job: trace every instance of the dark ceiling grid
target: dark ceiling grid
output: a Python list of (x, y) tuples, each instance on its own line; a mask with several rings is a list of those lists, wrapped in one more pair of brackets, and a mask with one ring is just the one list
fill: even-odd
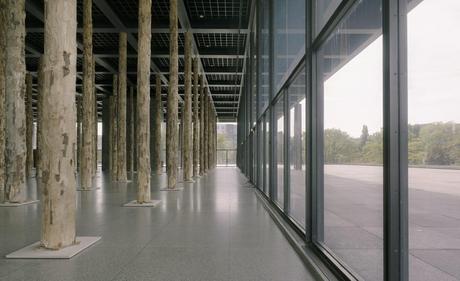
[[(238, 50), (245, 50), (247, 39), (251, 0), (179, 0), (179, 5), (182, 15), (178, 15), (181, 27), (179, 35), (179, 50), (180, 54), (179, 65), (179, 92), (182, 97), (184, 80), (183, 73), (184, 62), (183, 57), (184, 34), (185, 30), (191, 30), (193, 34), (194, 54), (198, 54), (208, 84), (219, 116), (231, 117), (237, 109), (237, 99), (234, 88), (240, 86), (242, 81), (242, 64), (243, 54), (238, 54)], [(100, 100), (104, 94), (111, 94), (113, 74), (117, 72), (118, 66), (118, 32), (123, 31), (129, 32), (128, 57), (128, 77), (132, 84), (136, 82), (137, 62), (137, 28), (138, 0), (93, 0), (94, 53), (97, 61), (96, 68), (96, 82)], [(152, 67), (152, 82), (157, 71), (161, 74), (165, 87), (169, 77), (169, 35), (168, 31), (169, 23), (169, 0), (154, 0), (152, 4), (152, 33), (152, 62), (156, 63), (157, 68)], [(27, 14), (26, 60), (28, 69), (36, 70), (39, 56), (43, 50), (43, 0), (26, 0)], [(82, 26), (82, 0), (77, 0), (78, 5), (77, 9), (79, 33)], [(82, 57), (77, 57), (77, 69), (79, 73), (77, 83), (81, 85), (81, 72)], [(240, 13), (243, 17), (243, 24), (238, 32), (238, 25)], [(82, 38), (80, 33), (78, 37), (80, 56), (82, 45)], [(163, 89), (163, 95), (167, 95), (167, 90)], [(203, 22), (211, 24), (206, 26)], [(213, 25), (216, 21), (220, 24)], [(243, 9), (240, 12), (240, 4)], [(233, 110), (227, 110), (233, 106)]]

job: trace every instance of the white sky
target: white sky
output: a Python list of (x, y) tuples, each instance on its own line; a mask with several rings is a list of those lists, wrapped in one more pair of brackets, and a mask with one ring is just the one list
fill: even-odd
[[(424, 0), (408, 14), (408, 22), (409, 114), (409, 124), (416, 124), (440, 121), (445, 122), (449, 121), (460, 122), (460, 37), (458, 31), (460, 24), (460, 0)], [(349, 133), (352, 137), (358, 137), (364, 124), (368, 125), (370, 134), (380, 130), (382, 123), (382, 38), (380, 37), (370, 45), (340, 70), (325, 82), (325, 128), (338, 128)]]

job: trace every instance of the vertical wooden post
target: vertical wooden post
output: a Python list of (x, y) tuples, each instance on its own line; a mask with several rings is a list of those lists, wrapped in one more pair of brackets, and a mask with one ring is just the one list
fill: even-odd
[[(6, 18), (7, 6), (6, 1), (0, 1), (0, 159), (3, 160), (5, 159), (5, 120), (6, 116), (5, 99), (6, 92), (5, 81), (6, 77), (5, 76), (6, 50), (6, 24), (7, 26)], [(3, 203), (5, 200), (5, 161), (0, 161), (0, 203)]]
[(170, 0), (170, 11), (169, 15), (170, 21), (170, 65), (169, 88), (167, 106), (167, 138), (168, 142), (167, 149), (167, 177), (168, 181), (167, 185), (169, 189), (174, 189), (177, 183), (178, 163), (178, 132), (177, 128), (178, 120), (178, 29), (177, 6), (177, 0)]
[(81, 163), (81, 156), (82, 140), (82, 136), (81, 132), (82, 126), (81, 127), (82, 115), (82, 99), (77, 97), (76, 101), (77, 119), (77, 162), (76, 164), (78, 173), (80, 171)]
[(25, 1), (21, 0), (15, 1), (11, 0), (7, 0), (6, 19), (6, 61), (5, 65), (6, 89), (6, 97), (5, 103), (6, 111), (6, 149), (5, 153), (6, 171), (6, 189), (7, 201), (20, 203), (26, 201), (26, 186), (25, 182), (26, 160), (26, 144), (25, 87), (25, 46), (24, 42), (25, 34)]
[(26, 100), (25, 98), (26, 106), (26, 147), (27, 151), (26, 164), (26, 177), (28, 178), (32, 176), (33, 164), (33, 142), (32, 144), (33, 136), (33, 120), (32, 97), (32, 76), (29, 72), (26, 75)]
[(151, 173), (150, 158), (150, 73), (151, 51), (151, 0), (139, 0), (139, 21), (138, 62), (138, 93), (137, 97), (138, 119), (138, 131), (137, 135), (138, 147), (138, 191), (137, 202), (141, 204), (146, 203), (151, 201), (150, 186)]
[(205, 88), (205, 102), (203, 106), (204, 106), (205, 115), (204, 120), (204, 147), (205, 145), (204, 154), (204, 168), (206, 174), (208, 171), (209, 165), (208, 167), (209, 161), (208, 162), (209, 158), (208, 159), (209, 151), (209, 101), (208, 90), (209, 89)]
[(110, 96), (111, 102), (110, 100), (111, 108), (111, 176), (112, 180), (117, 181), (118, 155), (117, 151), (118, 135), (117, 109), (118, 91), (118, 75), (115, 74), (113, 77), (113, 92), (111, 98)]
[(83, 44), (84, 48), (83, 53), (84, 56), (83, 61), (83, 80), (82, 125), (82, 149), (80, 173), (80, 179), (81, 189), (90, 189), (92, 185), (93, 166), (92, 162), (93, 158), (93, 125), (94, 119), (93, 114), (93, 74), (92, 35), (92, 0), (83, 0)]
[[(37, 110), (37, 134), (36, 138), (37, 142), (37, 154), (36, 175), (37, 179), (42, 177), (41, 161), (42, 155), (42, 137), (43, 117), (42, 119), (43, 111), (43, 96), (44, 90), (43, 85), (44, 87), (43, 62), (44, 58), (45, 57), (41, 56), (39, 61), (38, 70), (38, 87)], [(79, 148), (81, 152), (81, 147), (79, 147)], [(80, 107), (81, 109), (81, 102)]]
[(188, 182), (192, 181), (192, 174), (193, 164), (192, 160), (193, 155), (192, 146), (192, 83), (192, 69), (191, 46), (192, 34), (188, 30), (185, 35), (185, 54), (184, 58), (185, 62), (185, 89), (183, 115), (184, 115), (183, 120), (184, 120), (183, 125), (183, 167), (184, 167), (183, 174), (183, 180)]
[(194, 90), (193, 97), (193, 108), (194, 106), (193, 113), (193, 177), (197, 177), (199, 173), (199, 134), (199, 86), (198, 63), (198, 58), (196, 57), (193, 61), (193, 79), (194, 85), (193, 92)]
[(161, 95), (161, 79), (159, 74), (156, 74), (156, 89), (154, 102), (153, 104), (154, 108), (154, 112), (153, 116), (154, 120), (154, 143), (152, 156), (153, 158), (153, 166), (154, 172), (158, 175), (162, 174), (161, 159), (161, 126), (163, 118), (163, 111)]
[(205, 128), (204, 123), (205, 113), (204, 106), (205, 102), (204, 87), (204, 77), (205, 76), (201, 75), (200, 80), (200, 126), (199, 124), (200, 131), (200, 167), (199, 172), (200, 170), (200, 175), (203, 175), (205, 171), (204, 166), (204, 152), (205, 148), (204, 141), (204, 136)]
[(132, 180), (133, 164), (133, 148), (134, 138), (133, 133), (134, 129), (133, 127), (134, 123), (133, 118), (133, 110), (134, 110), (133, 106), (134, 90), (132, 85), (129, 92), (129, 96), (127, 99), (127, 120), (126, 125), (127, 123), (126, 135), (127, 143), (126, 148), (127, 170), (130, 174), (131, 173), (130, 177)]
[(42, 163), (43, 173), (42, 182), (43, 186), (42, 199), (42, 222), (41, 243), (43, 247), (56, 250), (74, 244), (75, 240), (76, 181), (74, 173), (75, 162), (73, 153), (76, 143), (76, 134), (75, 125), (76, 117), (75, 98), (77, 45), (76, 41), (77, 21), (77, 7), (76, 0), (45, 0), (44, 69), (43, 132), (42, 137), (46, 135), (46, 141), (42, 141), (43, 147), (43, 156)]
[(126, 97), (127, 93), (126, 91), (127, 83), (126, 85), (127, 73), (127, 33), (121, 32), (119, 36), (119, 66), (118, 107), (118, 149), (117, 147), (118, 156), (117, 181), (127, 182), (126, 152)]
[(92, 62), (92, 86), (93, 91), (92, 98), (93, 109), (92, 113), (93, 118), (92, 129), (92, 168), (93, 176), (95, 176), (97, 172), (98, 152), (98, 118), (97, 97), (97, 93), (95, 85), (95, 58), (93, 55)]

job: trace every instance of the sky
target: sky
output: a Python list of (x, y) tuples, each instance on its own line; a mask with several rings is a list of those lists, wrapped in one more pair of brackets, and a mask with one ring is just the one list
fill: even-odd
[[(460, 0), (424, 0), (408, 14), (408, 66), (409, 124), (417, 124), (435, 122), (447, 122), (452, 121), (460, 123), (460, 38), (458, 29), (460, 25)], [(354, 137), (359, 137), (363, 124), (367, 125), (371, 134), (380, 130), (382, 123), (382, 38), (379, 37), (365, 49), (326, 81), (324, 86), (325, 96), (325, 128), (339, 128)]]

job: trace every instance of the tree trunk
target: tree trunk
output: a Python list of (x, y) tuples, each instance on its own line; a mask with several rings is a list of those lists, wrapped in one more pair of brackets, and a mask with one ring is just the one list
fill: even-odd
[(200, 78), (200, 127), (199, 125), (200, 131), (200, 175), (203, 175), (205, 171), (204, 168), (204, 151), (205, 153), (204, 136), (205, 128), (204, 123), (205, 113), (204, 106), (205, 102), (204, 87), (204, 73)]
[(77, 98), (76, 104), (77, 116), (77, 164), (76, 162), (78, 172), (80, 171), (81, 161), (81, 156), (82, 138), (81, 130), (82, 128), (81, 124), (82, 118), (82, 108), (81, 104), (82, 102), (80, 98)]
[(134, 104), (133, 114), (134, 116), (134, 131), (133, 136), (134, 134), (133, 154), (134, 156), (133, 161), (134, 171), (138, 172), (138, 141), (137, 137), (138, 133), (138, 127), (139, 117), (138, 119), (137, 97), (138, 89), (136, 92), (136, 96), (134, 96), (133, 104)]
[(24, 202), (26, 199), (26, 186), (25, 182), (26, 170), (26, 156), (27, 152), (26, 143), (25, 80), (25, 46), (24, 42), (25, 36), (25, 0), (6, 0), (8, 6), (6, 10), (7, 15), (6, 22), (7, 26), (6, 35), (6, 62), (5, 66), (6, 84), (6, 99), (5, 103), (6, 109), (6, 152), (5, 156), (6, 164), (6, 188), (7, 200), (10, 202)]
[(5, 97), (6, 93), (5, 82), (6, 77), (5, 76), (6, 49), (6, 14), (7, 8), (6, 1), (0, 1), (0, 161), (0, 181), (0, 203), (3, 203), (5, 200), (5, 161), (3, 161), (5, 158), (5, 115), (6, 111), (5, 106)]
[(163, 119), (163, 111), (161, 95), (161, 79), (159, 73), (156, 76), (156, 90), (154, 103), (154, 141), (152, 157), (153, 157), (153, 168), (156, 174), (158, 175), (162, 174), (161, 157), (161, 126)]
[(127, 93), (126, 91), (127, 83), (126, 85), (127, 73), (127, 35), (125, 32), (121, 32), (119, 36), (119, 85), (118, 89), (119, 93), (118, 98), (118, 149), (117, 147), (118, 156), (117, 181), (127, 182), (126, 149), (126, 97)]
[(214, 126), (213, 125), (213, 113), (211, 97), (209, 96), (208, 101), (209, 99), (208, 108), (208, 125), (209, 123), (208, 130), (208, 170), (212, 169), (212, 161), (213, 143), (212, 130)]
[(95, 84), (95, 58), (93, 55), (92, 60), (92, 80), (93, 92), (92, 99), (93, 109), (92, 114), (93, 118), (92, 129), (93, 127), (92, 135), (93, 139), (92, 144), (92, 168), (93, 176), (95, 176), (97, 172), (98, 152), (98, 119), (97, 98), (97, 94)]
[(206, 174), (208, 170), (208, 164), (209, 144), (209, 103), (208, 88), (205, 88), (205, 95), (204, 110), (205, 114), (204, 121), (204, 147), (205, 145), (204, 154), (204, 170)]
[(117, 109), (118, 91), (118, 75), (113, 75), (113, 94), (110, 101), (111, 107), (111, 116), (112, 114), (111, 123), (111, 153), (112, 157), (111, 166), (111, 174), (112, 180), (117, 180), (118, 156), (117, 149), (118, 137), (117, 139), (118, 133), (118, 126), (117, 117), (118, 113)]
[(185, 100), (183, 112), (184, 116), (183, 131), (183, 160), (184, 166), (183, 177), (184, 181), (192, 181), (192, 172), (193, 166), (192, 157), (193, 157), (192, 144), (192, 82), (191, 78), (192, 74), (191, 41), (192, 39), (190, 31), (187, 31), (185, 35), (185, 55), (184, 59), (185, 61), (185, 91), (184, 100)]
[(41, 243), (43, 247), (55, 250), (74, 244), (75, 238), (76, 182), (74, 172), (74, 157), (73, 153), (76, 143), (76, 132), (75, 128), (76, 114), (75, 101), (77, 45), (76, 40), (77, 18), (76, 11), (77, 7), (76, 0), (45, 0), (44, 65), (43, 134), (43, 156), (42, 163), (43, 173), (42, 182), (43, 186), (42, 199), (42, 224)]
[(132, 136), (133, 130), (133, 87), (131, 86), (130, 88), (129, 95), (127, 99), (127, 109), (126, 136), (126, 153), (127, 171), (131, 173), (133, 168), (132, 166), (133, 160), (132, 154), (133, 150), (133, 134)]
[(138, 115), (138, 130), (137, 134), (138, 148), (138, 189), (137, 202), (141, 204), (146, 203), (151, 201), (150, 182), (151, 177), (150, 154), (150, 73), (151, 51), (151, 0), (139, 0), (139, 14), (138, 35), (139, 39), (138, 44), (138, 75), (137, 79), (138, 89), (137, 101)]
[(197, 177), (199, 172), (199, 148), (199, 86), (198, 63), (198, 58), (193, 59), (193, 76), (194, 84), (193, 105), (194, 109), (193, 114), (193, 177)]
[(83, 42), (84, 48), (83, 52), (84, 56), (83, 63), (83, 98), (82, 111), (83, 115), (82, 122), (82, 151), (80, 173), (80, 183), (82, 189), (90, 189), (92, 185), (93, 165), (93, 124), (94, 120), (93, 113), (93, 77), (92, 38), (92, 0), (83, 0)]
[(26, 100), (25, 98), (26, 105), (26, 146), (27, 150), (26, 165), (26, 177), (28, 178), (32, 176), (33, 164), (33, 121), (32, 98), (32, 77), (30, 73), (26, 73)]
[(42, 155), (42, 133), (43, 121), (42, 117), (43, 105), (44, 81), (43, 68), (43, 61), (45, 57), (41, 56), (39, 61), (38, 72), (38, 82), (37, 115), (37, 134), (36, 139), (37, 143), (36, 148), (37, 146), (37, 154), (36, 175), (37, 179), (42, 177), (41, 161)]
[(167, 102), (167, 139), (168, 143), (167, 148), (167, 168), (168, 188), (173, 189), (175, 188), (177, 183), (178, 157), (177, 158), (178, 150), (178, 132), (177, 128), (178, 120), (178, 31), (177, 8), (177, 0), (170, 0), (170, 11), (169, 15), (170, 21), (170, 63), (169, 90)]

